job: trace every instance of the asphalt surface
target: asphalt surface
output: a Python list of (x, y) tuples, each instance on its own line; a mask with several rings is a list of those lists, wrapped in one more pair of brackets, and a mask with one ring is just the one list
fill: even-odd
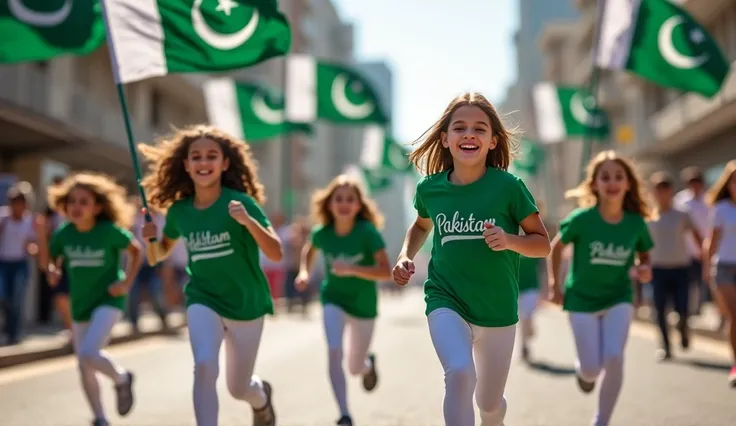
[[(696, 339), (690, 351), (668, 364), (657, 363), (654, 358), (657, 341), (653, 328), (646, 325), (633, 325), (626, 353), (626, 374), (624, 386), (611, 426), (732, 426), (736, 424), (736, 389), (730, 389), (726, 382), (730, 357), (725, 343)], [(349, 398), (355, 426), (406, 426), (443, 425), (442, 414), (443, 383), (442, 370), (430, 343), (420, 294), (411, 290), (402, 296), (383, 298), (373, 348), (378, 356), (380, 383), (375, 392), (368, 394), (363, 391), (358, 378), (349, 379)], [(280, 426), (325, 426), (335, 424), (338, 412), (329, 387), (326, 354), (319, 309), (314, 305), (310, 319), (280, 315), (267, 321), (255, 372), (274, 385), (274, 399)], [(534, 365), (530, 366), (514, 359), (506, 392), (509, 405), (505, 426), (590, 426), (597, 398), (595, 393), (584, 395), (578, 391), (572, 370), (574, 355), (571, 333), (564, 314), (546, 306), (537, 312), (537, 338), (533, 347)], [(122, 365), (136, 372), (136, 404), (131, 414), (121, 419), (115, 414), (112, 384), (101, 376), (105, 404), (112, 426), (195, 426), (191, 400), (192, 360), (187, 335), (177, 337), (154, 337), (137, 342), (112, 347), (109, 351)], [(91, 416), (79, 386), (75, 359), (70, 356), (0, 370), (0, 426), (63, 426), (90, 425)], [(229, 397), (222, 377), (218, 383), (220, 399), (220, 425), (251, 425), (250, 407)]]

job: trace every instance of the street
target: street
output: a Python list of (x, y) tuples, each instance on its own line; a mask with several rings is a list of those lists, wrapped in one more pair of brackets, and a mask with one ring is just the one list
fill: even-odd
[[(724, 426), (736, 424), (736, 391), (728, 388), (726, 382), (729, 360), (726, 344), (697, 338), (690, 352), (667, 365), (654, 362), (657, 339), (653, 328), (645, 324), (634, 324), (628, 345), (624, 388), (611, 425), (638, 426)], [(362, 426), (406, 426), (443, 425), (441, 414), (443, 387), (442, 371), (430, 343), (420, 293), (413, 290), (396, 297), (384, 296), (374, 343), (380, 376), (379, 386), (373, 395), (364, 393), (357, 378), (349, 379), (349, 397), (355, 424)], [(329, 385), (325, 347), (318, 308), (314, 306), (310, 320), (282, 315), (268, 319), (255, 372), (273, 384), (279, 426), (325, 426), (334, 424), (338, 416)], [(537, 315), (537, 337), (533, 347), (535, 367), (526, 366), (515, 358), (506, 391), (509, 402), (506, 426), (588, 426), (597, 400), (596, 393), (584, 395), (578, 391), (573, 374), (573, 343), (565, 315), (552, 308), (543, 307)], [(114, 412), (114, 397), (110, 383), (101, 377), (105, 405), (112, 424), (118, 426), (177, 426), (194, 425), (191, 399), (192, 361), (186, 334), (176, 337), (157, 337), (109, 348), (113, 357), (136, 374), (136, 404), (129, 416), (121, 420)], [(57, 426), (88, 425), (91, 419), (88, 407), (83, 399), (74, 358), (66, 357), (0, 370), (0, 423), (4, 426)], [(221, 426), (250, 425), (250, 407), (229, 397), (223, 378), (223, 367), (219, 384)]]

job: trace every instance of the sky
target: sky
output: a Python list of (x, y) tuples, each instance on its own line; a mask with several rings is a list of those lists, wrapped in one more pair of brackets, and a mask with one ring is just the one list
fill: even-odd
[(414, 141), (437, 119), (454, 96), (468, 90), (480, 91), (496, 104), (502, 102), (507, 88), (515, 78), (515, 64), (512, 34), (518, 26), (518, 6), (516, 0), (454, 0), (450, 1), (404, 0), (333, 0), (342, 19), (355, 25), (355, 44), (356, 56), (359, 61), (386, 60), (394, 72), (394, 88), (393, 116), (395, 137), (404, 142)]

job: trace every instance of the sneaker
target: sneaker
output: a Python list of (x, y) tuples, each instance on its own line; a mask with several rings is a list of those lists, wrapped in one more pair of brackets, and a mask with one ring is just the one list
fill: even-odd
[(133, 406), (134, 400), (133, 391), (132, 386), (133, 388), (134, 375), (130, 372), (126, 372), (127, 380), (123, 383), (115, 386), (115, 389), (117, 397), (117, 408), (119, 415), (124, 416), (128, 414)]
[(350, 416), (344, 415), (337, 421), (336, 425), (339, 426), (353, 426), (353, 424), (352, 420)]
[(363, 375), (363, 386), (366, 391), (370, 391), (374, 390), (377, 385), (378, 381), (378, 376), (376, 366), (376, 359), (375, 354), (369, 354), (368, 358), (370, 359), (371, 367), (369, 371)]
[(105, 419), (96, 419), (92, 422), (92, 426), (109, 426), (109, 424), (107, 420)]
[(582, 392), (587, 393), (585, 394), (592, 392), (595, 387), (595, 381), (591, 382), (588, 382), (578, 375), (576, 375), (577, 379), (577, 383)]
[(736, 388), (736, 365), (732, 367), (729, 373), (728, 379), (730, 386)]
[(276, 418), (275, 411), (272, 404), (272, 387), (269, 382), (263, 380), (263, 389), (266, 396), (266, 404), (263, 408), (257, 409), (253, 408), (253, 426), (276, 426)]

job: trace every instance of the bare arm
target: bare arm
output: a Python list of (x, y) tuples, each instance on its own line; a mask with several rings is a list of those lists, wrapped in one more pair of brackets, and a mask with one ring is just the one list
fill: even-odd
[(561, 291), (560, 280), (560, 272), (563, 252), (566, 246), (561, 240), (560, 234), (557, 234), (551, 243), (551, 253), (547, 260), (548, 282), (549, 289), (552, 291)]
[(255, 240), (258, 246), (263, 252), (266, 257), (271, 261), (278, 262), (283, 259), (283, 250), (281, 241), (275, 230), (270, 226), (266, 228), (256, 221), (249, 217), (243, 222), (243, 226), (249, 231)]
[(699, 247), (703, 247), (704, 242), (703, 237), (700, 233), (695, 225), (689, 215), (685, 215), (685, 225), (686, 229), (691, 233), (696, 242)]
[(417, 216), (413, 224), (409, 228), (406, 234), (403, 246), (398, 259), (408, 259), (413, 260), (425, 242), (427, 237), (433, 226), (431, 219)]
[(127, 263), (125, 273), (125, 278), (124, 282), (127, 289), (131, 288), (136, 277), (143, 263), (143, 249), (140, 244), (136, 239), (133, 239), (126, 250), (127, 252), (129, 261)]
[(374, 281), (390, 280), (392, 278), (391, 271), (386, 250), (379, 250), (374, 255), (375, 265), (371, 266), (352, 266), (351, 269), (353, 275), (363, 279)]
[(299, 273), (300, 275), (304, 274), (308, 275), (311, 274), (315, 254), (317, 249), (312, 245), (311, 241), (307, 241), (304, 245), (301, 252)]
[(548, 233), (539, 215), (535, 213), (525, 218), (520, 224), (525, 235), (507, 235), (508, 241), (509, 249), (527, 257), (534, 258), (542, 258), (547, 256), (550, 252), (550, 243)]
[(708, 277), (710, 272), (712, 257), (718, 250), (722, 234), (721, 228), (713, 226), (709, 229), (708, 237), (703, 241), (702, 250), (702, 267), (704, 279)]

